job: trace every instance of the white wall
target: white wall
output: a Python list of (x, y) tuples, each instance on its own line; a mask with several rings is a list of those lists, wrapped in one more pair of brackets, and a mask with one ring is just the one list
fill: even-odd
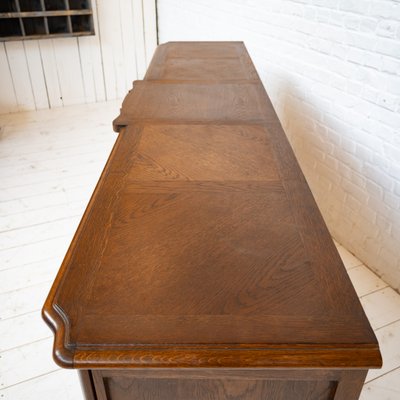
[(123, 97), (132, 86), (132, 81), (143, 76), (154, 51), (157, 42), (155, 0), (92, 0), (96, 35), (84, 37), (18, 41), (0, 43), (0, 113), (5, 113), (56, 107), (67, 105), (101, 101)]
[(159, 36), (160, 43), (173, 40), (244, 40), (271, 98), (333, 236), (353, 252), (395, 288), (400, 289), (400, 36), (400, 2), (393, 0), (211, 0), (158, 0)]

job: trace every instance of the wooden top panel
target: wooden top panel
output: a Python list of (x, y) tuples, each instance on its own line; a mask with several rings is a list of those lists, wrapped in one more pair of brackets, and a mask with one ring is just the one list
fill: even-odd
[(200, 123), (211, 122), (227, 123), (232, 124), (265, 122), (271, 115), (264, 89), (261, 83), (243, 83), (239, 84), (225, 83), (210, 84), (206, 83), (161, 83), (149, 81), (135, 81), (133, 88), (124, 100), (120, 115), (114, 122), (114, 128), (117, 132), (120, 127), (139, 122), (177, 123), (196, 122)]
[[(265, 130), (258, 126), (190, 125), (146, 125), (140, 142), (137, 148), (137, 158), (135, 162), (135, 180), (168, 180), (205, 181), (268, 180), (278, 180), (279, 176), (270, 142), (266, 139)], [(248, 152), (254, 156), (250, 161), (242, 157), (243, 151)]]
[[(304, 178), (261, 84), (177, 84), (152, 82), (139, 84), (124, 103), (121, 116), (127, 117), (113, 150), (43, 309), (43, 315), (55, 332), (55, 359), (60, 365), (79, 368), (150, 367), (335, 367), (364, 368), (380, 366), (380, 355), (376, 340)], [(221, 92), (225, 94), (215, 101), (214, 95)], [(229, 103), (237, 106), (225, 110)]]
[(190, 43), (175, 42), (158, 46), (155, 56), (152, 61), (146, 74), (145, 80), (196, 81), (258, 81), (258, 75), (242, 42), (233, 42), (228, 44), (221, 42), (198, 42), (195, 47)]

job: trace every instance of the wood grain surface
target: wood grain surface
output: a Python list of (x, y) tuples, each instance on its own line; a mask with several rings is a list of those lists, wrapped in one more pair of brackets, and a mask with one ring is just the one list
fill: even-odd
[(302, 381), (293, 381), (289, 383), (286, 381), (246, 380), (248, 381), (228, 380), (217, 380), (213, 379), (203, 380), (187, 379), (183, 380), (175, 379), (131, 379), (128, 377), (118, 376), (111, 379), (105, 379), (106, 390), (108, 394), (108, 398), (125, 400), (141, 399), (145, 398), (157, 400), (169, 399), (184, 400), (192, 398), (194, 394), (196, 400), (204, 400), (233, 399), (238, 400), (271, 398), (275, 400), (286, 400), (294, 397), (315, 400), (327, 399), (334, 390), (334, 383), (327, 381), (314, 381), (310, 382)]
[[(379, 347), (320, 213), (271, 104), (242, 43), (173, 43), (162, 46), (156, 53), (144, 81), (136, 82), (124, 101), (120, 115), (114, 122), (118, 138), (43, 309), (44, 318), (55, 332), (54, 359), (62, 366), (88, 369), (184, 367), (243, 368), (356, 368), (363, 370), (381, 365)], [(294, 398), (292, 393), (308, 393), (310, 399), (334, 398), (330, 382), (297, 382), (287, 385), (254, 379), (244, 384), (213, 380), (200, 387), (197, 399), (208, 384), (219, 398), (234, 392), (237, 399), (271, 396), (275, 399)], [(124, 380), (115, 378), (106, 390), (118, 392), (122, 386), (128, 399), (146, 387), (155, 395), (169, 390), (173, 399), (188, 398), (187, 383)]]
[(213, 47), (208, 43), (197, 43), (194, 47), (192, 42), (170, 42), (170, 43), (158, 46), (154, 57), (145, 76), (145, 80), (178, 82), (187, 81), (202, 81), (227, 82), (231, 81), (235, 82), (242, 81), (246, 82), (253, 81), (258, 83), (259, 81), (257, 73), (249, 56), (245, 47), (239, 42), (214, 42)]
[(202, 124), (207, 123), (236, 125), (241, 124), (261, 124), (274, 117), (269, 109), (262, 83), (195, 83), (191, 82), (177, 83), (164, 83), (149, 81), (135, 81), (132, 89), (124, 100), (120, 115), (114, 122), (114, 128), (117, 132), (121, 127), (141, 123), (168, 123), (173, 124), (198, 123)]
[[(312, 399), (319, 400), (354, 400), (358, 398), (366, 372), (365, 370), (349, 370), (345, 371), (320, 369), (314, 370), (233, 369), (146, 369), (132, 370), (92, 370), (88, 374), (92, 379), (96, 388), (96, 400), (154, 399), (158, 400), (181, 399), (213, 400), (220, 399), (243, 400), (257, 400), (261, 399), (286, 400)], [(90, 396), (86, 400), (93, 400)]]

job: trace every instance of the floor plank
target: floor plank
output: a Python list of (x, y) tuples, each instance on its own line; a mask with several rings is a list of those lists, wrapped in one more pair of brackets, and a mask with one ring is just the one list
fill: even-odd
[(0, 352), (13, 349), (34, 342), (51, 337), (52, 337), (52, 333), (44, 323), (41, 317), (41, 310), (37, 310), (20, 316), (0, 321), (0, 335), (1, 339), (0, 348)]
[(56, 271), (61, 264), (62, 256), (58, 257), (54, 257), (34, 263), (30, 263), (17, 267), (4, 270), (0, 270), (0, 294), (25, 288), (41, 283), (50, 281), (54, 279)]
[(381, 377), (366, 384), (363, 389), (360, 400), (400, 400), (400, 368), (399, 368)]
[(383, 365), (382, 369), (378, 370), (370, 370), (366, 380), (367, 382), (377, 378), (395, 369), (400, 368), (400, 320), (379, 329), (375, 332), (381, 347), (383, 361)]
[(52, 352), (53, 338), (50, 337), (45, 339), (34, 342), (2, 352), (1, 354), (0, 373), (0, 385), (5, 388), (28, 380), (30, 379), (59, 369), (52, 359)]
[[(9, 167), (13, 164), (17, 163), (22, 166), (45, 162), (51, 165), (64, 161), (68, 161), (70, 157), (90, 155), (104, 155), (104, 147), (108, 147), (111, 137), (107, 136), (101, 140), (98, 139), (89, 141), (87, 140), (80, 140), (81, 143), (78, 143), (72, 146), (70, 145), (60, 149), (55, 148), (47, 145), (45, 149), (40, 151), (30, 151), (24, 154), (10, 155), (6, 157), (0, 158), (0, 168), (4, 166)], [(71, 142), (66, 142), (66, 144), (71, 144)]]
[(29, 210), (0, 217), (0, 232), (3, 232), (11, 230), (20, 229), (26, 227), (45, 223), (60, 219), (64, 219), (72, 217), (78, 217), (82, 215), (86, 205), (84, 201), (76, 201), (67, 204), (55, 205), (40, 209)]
[(3, 202), (23, 198), (30, 197), (41, 194), (49, 193), (54, 191), (63, 190), (79, 186), (84, 186), (87, 184), (92, 184), (94, 180), (98, 177), (98, 173), (105, 161), (105, 156), (103, 159), (90, 166), (89, 170), (87, 173), (85, 165), (80, 164), (82, 169), (81, 169), (79, 174), (66, 174), (68, 167), (64, 168), (62, 173), (51, 174), (49, 171), (44, 172), (44, 177), (49, 178), (42, 181), (38, 179), (42, 174), (36, 171), (34, 177), (30, 177), (28, 181), (19, 180), (18, 182), (12, 180), (13, 184), (11, 187), (2, 187), (1, 200)]
[[(72, 177), (79, 177), (82, 172), (86, 174), (93, 172), (101, 172), (103, 166), (107, 158), (105, 155), (103, 159), (97, 160), (83, 160), (79, 163), (70, 161), (72, 162), (67, 165), (59, 165), (51, 170), (44, 169), (40, 169), (28, 171), (23, 172), (19, 176), (2, 174), (0, 175), (1, 179), (1, 188), (5, 188), (40, 183), (44, 183), (47, 181), (67, 178)], [(79, 180), (75, 186), (79, 186)], [(4, 199), (1, 201), (5, 201), (8, 199)]]
[(361, 298), (361, 303), (367, 315), (372, 326), (375, 330), (392, 323), (400, 319), (400, 295), (391, 288), (389, 287), (370, 294)]
[[(12, 143), (7, 144), (3, 139), (1, 148), (0, 149), (0, 163), (4, 163), (16, 162), (20, 160), (37, 160), (37, 159), (53, 157), (55, 154), (59, 154), (71, 151), (76, 152), (74, 151), (82, 152), (82, 149), (85, 149), (96, 143), (108, 143), (111, 139), (109, 129), (104, 129), (95, 136), (85, 134), (71, 140), (71, 138), (64, 134), (57, 139), (52, 138), (52, 141), (39, 141), (36, 143), (31, 143), (26, 140), (19, 145)], [(89, 131), (91, 128), (87, 128)]]
[[(1, 176), (6, 178), (5, 182), (10, 180), (23, 182), (25, 184), (31, 184), (30, 177), (33, 175), (37, 176), (37, 174), (42, 172), (63, 171), (64, 175), (67, 170), (74, 172), (81, 171), (85, 171), (86, 165), (90, 165), (92, 164), (98, 166), (104, 165), (106, 158), (95, 153), (91, 153), (83, 155), (75, 155), (74, 157), (70, 157), (66, 159), (52, 160), (25, 164), (14, 168), (7, 168), (3, 167), (1, 170)], [(108, 145), (103, 147), (108, 149)]]
[(33, 390), (35, 394), (33, 398), (44, 400), (83, 400), (83, 396), (81, 390), (76, 371), (66, 370), (60, 370), (62, 369), (29, 380), (0, 391), (3, 400), (22, 400), (33, 399), (32, 394)]
[(44, 282), (23, 288), (0, 294), (0, 315), (2, 320), (25, 314), (34, 311), (39, 310), (43, 305), (52, 283), (51, 281)]
[(13, 248), (0, 251), (0, 270), (3, 270), (45, 260), (54, 257), (64, 256), (72, 238), (72, 235), (68, 235), (32, 243), (18, 247)]
[(29, 244), (33, 241), (37, 242), (62, 236), (71, 236), (73, 235), (80, 220), (80, 216), (76, 216), (69, 218), (64, 218), (36, 225), (13, 230), (11, 230), (0, 233), (0, 250), (2, 250), (14, 248)]
[(36, 195), (31, 193), (18, 199), (0, 202), (0, 217), (11, 215), (26, 211), (43, 209), (57, 205), (68, 205), (74, 202), (87, 202), (95, 185), (89, 185), (84, 183), (72, 187), (67, 190), (62, 188), (57, 189), (52, 192)]
[(337, 247), (338, 251), (347, 270), (358, 266), (362, 264), (362, 262), (358, 259), (351, 253), (345, 248), (341, 245), (337, 245)]
[(359, 297), (367, 295), (375, 291), (386, 288), (388, 285), (364, 265), (360, 265), (352, 268), (348, 270), (348, 274)]

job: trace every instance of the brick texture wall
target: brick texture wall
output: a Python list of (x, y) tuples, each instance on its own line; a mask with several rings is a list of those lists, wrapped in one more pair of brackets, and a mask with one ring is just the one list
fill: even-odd
[(396, 289), (400, 290), (400, 0), (213, 0), (158, 0), (159, 43), (174, 40), (239, 40), (244, 41), (263, 81), (330, 230), (333, 236)]

